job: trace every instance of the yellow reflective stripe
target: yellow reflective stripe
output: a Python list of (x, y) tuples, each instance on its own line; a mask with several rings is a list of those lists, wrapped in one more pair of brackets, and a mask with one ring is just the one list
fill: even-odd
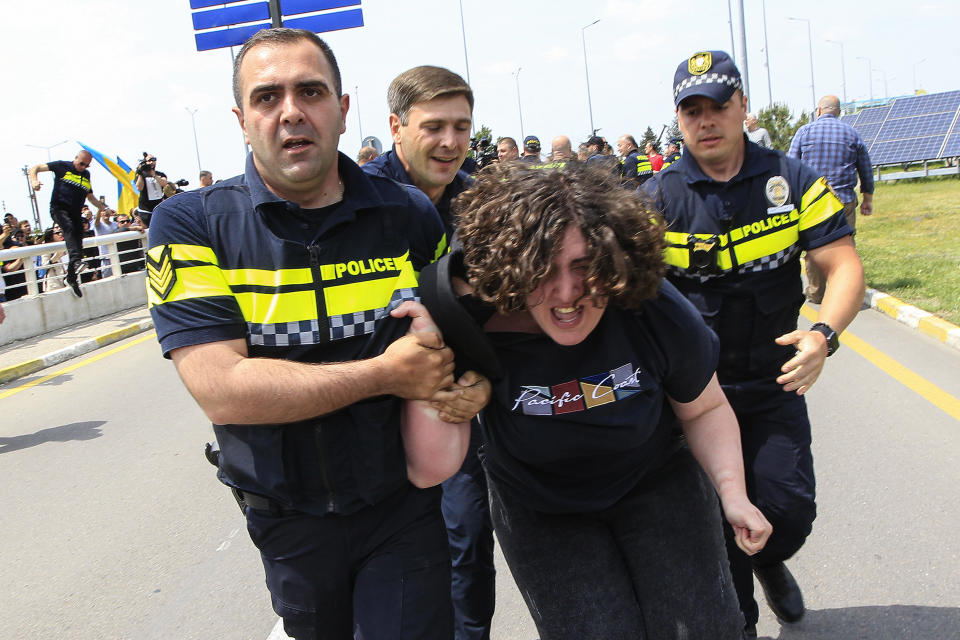
[(798, 239), (798, 231), (796, 225), (790, 225), (789, 227), (734, 245), (734, 249), (738, 264), (742, 264), (775, 254), (795, 244)]
[(671, 244), (680, 245), (686, 246), (690, 234), (681, 232), (665, 231), (665, 237), (666, 241)]
[(313, 281), (311, 268), (298, 268), (296, 269), (281, 269), (276, 271), (259, 269), (241, 269), (223, 270), (224, 278), (229, 285), (248, 285), (270, 287), (277, 287), (285, 285), (311, 284)]
[(717, 262), (720, 269), (727, 271), (733, 269), (733, 263), (730, 249), (723, 249), (718, 251), (717, 258)]
[(689, 249), (685, 247), (682, 248), (669, 246), (664, 250), (664, 261), (669, 265), (684, 269), (689, 268)]
[(825, 178), (821, 177), (814, 182), (802, 196), (799, 208), (801, 212), (806, 210), (811, 204), (817, 198), (828, 188)]
[(827, 191), (822, 197), (812, 203), (801, 212), (799, 228), (802, 232), (823, 222), (831, 217), (843, 208), (843, 204), (836, 197), (832, 192)]
[(171, 244), (169, 245), (160, 245), (151, 248), (147, 253), (155, 260), (159, 260), (161, 253), (165, 246), (169, 246), (171, 250), (171, 258), (174, 260), (187, 261), (206, 262), (215, 265), (219, 264), (217, 258), (213, 250), (209, 247), (197, 245), (177, 244)]
[(315, 290), (280, 293), (239, 292), (233, 294), (239, 305), (244, 318), (248, 322), (267, 324), (294, 322), (317, 319), (318, 315)]
[(148, 286), (148, 302), (150, 306), (166, 303), (196, 298), (234, 295), (219, 268), (211, 265), (195, 266), (176, 268), (176, 280), (166, 298), (161, 300)]
[(447, 253), (448, 248), (447, 237), (444, 232), (436, 248), (434, 256), (432, 262), (434, 262)]
[(403, 273), (398, 278), (388, 278), (328, 287), (324, 289), (324, 297), (327, 315), (331, 317), (346, 314), (383, 308), (389, 305), (395, 291), (404, 288), (415, 288), (417, 284), (416, 277), (411, 265), (407, 263)]

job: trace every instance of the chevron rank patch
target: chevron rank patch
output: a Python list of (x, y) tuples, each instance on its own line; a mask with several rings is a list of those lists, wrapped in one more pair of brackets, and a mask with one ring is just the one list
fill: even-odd
[(146, 268), (150, 287), (161, 299), (165, 300), (169, 295), (176, 281), (176, 274), (172, 262), (172, 255), (170, 245), (165, 245), (162, 250), (158, 259), (154, 259), (148, 252), (146, 255)]

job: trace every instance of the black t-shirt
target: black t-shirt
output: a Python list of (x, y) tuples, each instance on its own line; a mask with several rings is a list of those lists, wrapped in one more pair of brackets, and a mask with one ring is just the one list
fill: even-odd
[(608, 306), (596, 328), (582, 343), (561, 347), (544, 334), (516, 333), (489, 333), (506, 374), (494, 387), (493, 398), (482, 414), (487, 467), (497, 480), (507, 485), (528, 508), (554, 513), (591, 512), (613, 504), (635, 486), (642, 476), (659, 465), (672, 439), (677, 422), (666, 397), (685, 403), (698, 398), (716, 369), (719, 346), (715, 335), (707, 328), (696, 309), (668, 282), (664, 282), (658, 295), (636, 312)]
[(55, 180), (51, 197), (51, 209), (62, 209), (72, 213), (79, 213), (88, 193), (92, 190), (89, 171), (85, 170), (78, 172), (71, 161), (53, 161), (46, 164), (48, 169), (55, 174)]

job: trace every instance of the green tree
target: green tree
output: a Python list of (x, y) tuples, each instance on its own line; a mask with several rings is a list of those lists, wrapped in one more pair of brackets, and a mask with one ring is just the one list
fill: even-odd
[(646, 143), (649, 142), (653, 144), (656, 149), (657, 145), (657, 136), (649, 125), (644, 133), (642, 138), (639, 142), (639, 148), (641, 152), (645, 152), (646, 147)]
[(808, 116), (805, 112), (795, 119), (788, 106), (781, 103), (774, 103), (772, 107), (761, 109), (757, 114), (758, 126), (767, 129), (770, 136), (773, 147), (784, 152), (788, 151), (793, 137), (799, 127), (809, 122)]
[(673, 119), (671, 124), (667, 128), (666, 132), (664, 135), (663, 141), (668, 143), (671, 139), (675, 139), (679, 140), (683, 138), (679, 128), (678, 123), (678, 119), (676, 114)]

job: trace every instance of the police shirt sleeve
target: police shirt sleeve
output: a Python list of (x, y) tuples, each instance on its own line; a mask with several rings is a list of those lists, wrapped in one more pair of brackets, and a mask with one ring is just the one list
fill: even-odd
[(179, 347), (247, 337), (246, 324), (238, 302), (231, 289), (210, 241), (202, 210), (202, 195), (197, 192), (187, 192), (175, 198), (164, 201), (154, 211), (149, 235), (150, 243), (146, 260), (148, 304), (164, 354), (168, 358), (170, 351)]
[(646, 305), (645, 309), (665, 357), (666, 365), (663, 386), (665, 393), (678, 402), (684, 403), (693, 401), (700, 395), (715, 373), (719, 355), (719, 342), (715, 334), (705, 324), (700, 313), (672, 284), (665, 280), (662, 284), (657, 297)]
[(803, 186), (798, 198), (797, 208), (799, 215), (799, 245), (806, 250), (813, 249), (828, 244), (845, 236), (852, 235), (853, 231), (847, 223), (843, 213), (843, 205), (822, 176), (818, 176), (814, 170), (801, 162), (793, 159), (788, 159), (799, 178), (793, 182)]

